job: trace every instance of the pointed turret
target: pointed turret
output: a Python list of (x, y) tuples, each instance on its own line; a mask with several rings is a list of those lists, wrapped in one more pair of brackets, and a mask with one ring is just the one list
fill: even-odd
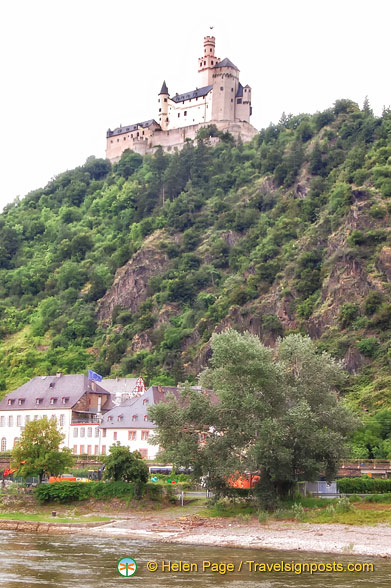
[(159, 95), (164, 94), (168, 95), (168, 89), (165, 81), (164, 79)]
[(160, 91), (158, 100), (159, 106), (158, 122), (163, 130), (167, 130), (168, 125), (169, 121), (168, 116), (168, 103), (169, 95), (167, 86), (164, 80)]

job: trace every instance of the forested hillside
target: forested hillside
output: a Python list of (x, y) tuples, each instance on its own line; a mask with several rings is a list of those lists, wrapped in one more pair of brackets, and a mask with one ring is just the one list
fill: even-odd
[[(349, 100), (339, 100), (328, 110), (312, 115), (282, 116), (279, 123), (262, 130), (250, 144), (236, 145), (229, 134), (220, 135), (213, 127), (203, 130), (196, 145), (189, 142), (181, 152), (142, 157), (128, 151), (114, 167), (104, 160), (90, 158), (83, 166), (59, 175), (45, 187), (8, 206), (0, 217), (0, 388), (9, 391), (37, 374), (82, 372), (89, 367), (103, 375), (141, 375), (150, 383), (174, 383), (196, 375), (207, 362), (211, 334), (228, 326), (257, 333), (266, 344), (274, 345), (276, 338), (292, 332), (307, 333), (318, 342), (318, 347), (344, 359), (351, 375), (345, 392), (354, 408), (372, 413), (391, 406), (391, 230), (391, 110), (385, 110), (380, 118), (374, 116), (367, 101), (362, 109)], [(210, 135), (221, 138), (215, 147), (208, 146)]]

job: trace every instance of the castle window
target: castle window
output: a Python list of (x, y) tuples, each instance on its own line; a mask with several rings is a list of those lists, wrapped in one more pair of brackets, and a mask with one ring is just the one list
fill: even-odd
[(139, 132), (137, 132), (137, 137), (139, 137)]
[(220, 87), (220, 91), (223, 91), (225, 89), (222, 87)]
[(184, 116), (188, 115), (187, 114), (187, 111), (184, 111)]
[(211, 63), (213, 66), (214, 63), (212, 59)]
[(232, 104), (233, 100), (231, 97), (231, 102)]
[(161, 112), (161, 108), (159, 108), (159, 112)]
[(131, 138), (133, 138), (133, 134), (131, 134)]
[(166, 118), (166, 122), (170, 121), (168, 120), (170, 119)]
[(117, 142), (119, 142), (119, 138), (117, 138)]
[(178, 119), (180, 117), (180, 113), (178, 113)]
[(247, 89), (245, 87), (244, 92), (247, 92)]
[(206, 61), (204, 61), (204, 67), (206, 65)]
[(237, 104), (241, 104), (242, 103), (242, 99), (240, 98), (237, 99)]
[(113, 140), (111, 138), (111, 143), (113, 143)]
[(167, 98), (164, 98), (164, 102), (167, 102)]
[(126, 141), (126, 137), (124, 137), (123, 140)]
[(145, 134), (143, 130), (142, 133), (143, 136)]

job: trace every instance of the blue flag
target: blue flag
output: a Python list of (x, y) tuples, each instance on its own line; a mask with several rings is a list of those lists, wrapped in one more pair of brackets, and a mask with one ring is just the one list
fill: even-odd
[(88, 379), (91, 381), (95, 381), (99, 382), (102, 381), (102, 376), (98, 374), (91, 370), (88, 370)]

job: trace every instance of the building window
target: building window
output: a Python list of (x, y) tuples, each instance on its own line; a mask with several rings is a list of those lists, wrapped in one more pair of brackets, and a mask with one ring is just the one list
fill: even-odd
[(63, 427), (64, 425), (65, 420), (65, 416), (66, 415), (62, 414), (60, 416), (60, 427)]
[(78, 429), (76, 426), (73, 430), (73, 437), (76, 438), (78, 437)]
[(132, 416), (132, 421), (137, 421), (137, 415), (135, 414), (133, 415)]
[(129, 441), (133, 441), (136, 440), (136, 431), (128, 431), (128, 439)]
[(92, 447), (93, 446), (89, 445), (87, 447), (87, 454), (90, 455), (92, 454)]
[(20, 438), (16, 437), (14, 439), (13, 445), (14, 449), (17, 443), (18, 443), (19, 439)]
[(41, 402), (41, 398), (36, 398), (36, 405), (39, 405)]
[(180, 117), (180, 113), (178, 113), (178, 119)]
[(34, 421), (37, 421), (39, 417), (37, 416), (39, 415), (34, 415)]
[(56, 420), (56, 415), (51, 415), (51, 420), (54, 421)]
[(22, 405), (24, 402), (24, 398), (19, 398), (18, 401), (18, 405)]
[(17, 426), (22, 426), (22, 417), (21, 415), (17, 415)]
[(144, 415), (144, 421), (148, 421), (148, 415)]
[(97, 455), (98, 455), (99, 448), (98, 445), (95, 445), (94, 448), (94, 454)]
[(119, 142), (119, 138), (117, 138), (117, 142)]
[(215, 64), (214, 63), (213, 59), (211, 62), (211, 65)]
[(29, 421), (30, 423), (30, 417), (31, 416), (27, 415), (25, 417), (25, 423), (26, 425)]
[(148, 440), (149, 432), (150, 431), (146, 431), (144, 429), (141, 433), (141, 440)]
[(6, 443), (6, 439), (4, 436), (1, 441), (1, 451), (4, 452), (6, 451), (7, 441)]
[(184, 116), (187, 116), (187, 111), (184, 111)]
[(0, 419), (0, 426), (3, 427), (5, 426), (5, 416), (1, 416)]
[(200, 441), (201, 443), (205, 443), (208, 437), (208, 433), (200, 433)]
[(105, 438), (106, 438), (106, 429), (102, 429), (102, 437)]
[(225, 89), (222, 87), (220, 87), (220, 91), (223, 91)]
[(85, 450), (84, 449), (84, 445), (80, 445), (80, 454), (84, 454)]
[(161, 112), (161, 108), (159, 108), (159, 112)]
[(240, 98), (237, 99), (237, 104), (241, 104), (242, 103), (242, 99)]
[(147, 459), (148, 457), (148, 450), (146, 449), (140, 449), (139, 451), (141, 455), (141, 456), (143, 459)]
[(77, 445), (74, 445), (73, 448), (73, 454), (75, 454), (76, 456), (77, 452)]
[(117, 432), (114, 432), (113, 435), (114, 442), (115, 441), (117, 440)]
[(233, 90), (235, 89), (231, 88), (231, 92), (235, 91)]
[(99, 427), (95, 427), (95, 437), (99, 437)]
[(102, 452), (101, 450), (102, 455), (105, 455), (106, 453), (106, 445), (102, 445)]
[(126, 141), (126, 136), (122, 139), (125, 141)]
[(80, 429), (80, 437), (85, 437), (85, 428), (83, 427), (81, 428)]
[(164, 102), (167, 102), (167, 98), (164, 98)]
[(92, 427), (88, 427), (87, 430), (87, 437), (92, 437)]
[(113, 143), (113, 142), (112, 138), (110, 142)]
[(13, 416), (11, 415), (9, 415), (8, 420), (8, 427), (12, 427), (13, 425)]
[(57, 399), (58, 398), (51, 397), (50, 400), (50, 404), (53, 405), (56, 403)]
[(149, 403), (149, 401), (146, 397), (144, 400), (143, 398), (143, 403), (144, 405)]

